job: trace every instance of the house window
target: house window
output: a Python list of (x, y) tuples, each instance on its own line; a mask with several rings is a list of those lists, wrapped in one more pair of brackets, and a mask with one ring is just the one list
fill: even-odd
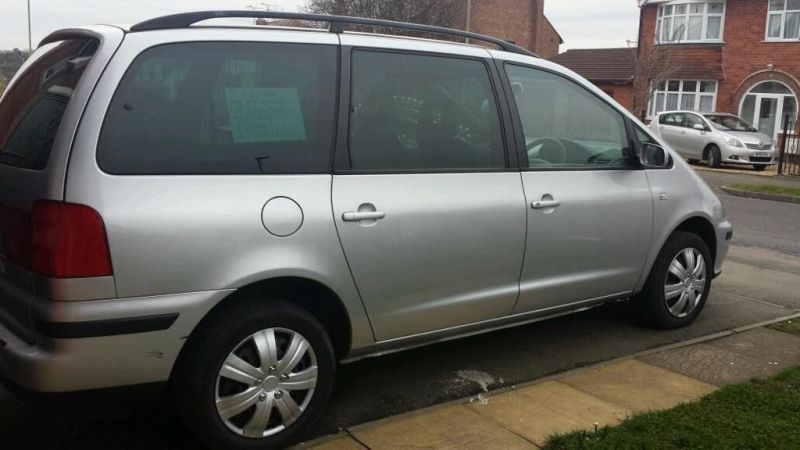
[(717, 81), (709, 80), (669, 80), (655, 83), (648, 111), (650, 117), (664, 111), (674, 111), (678, 110), (704, 112), (711, 112), (716, 109)]
[(769, 8), (767, 22), (767, 40), (791, 40), (795, 41), (800, 39), (800, 0), (769, 0)]
[(721, 2), (671, 2), (658, 8), (656, 27), (656, 42), (660, 44), (694, 42), (720, 42), (722, 38), (725, 4)]

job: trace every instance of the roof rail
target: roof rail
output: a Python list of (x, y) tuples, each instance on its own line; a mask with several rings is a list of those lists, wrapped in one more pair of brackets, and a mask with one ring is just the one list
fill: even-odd
[(382, 27), (454, 36), (495, 44), (503, 50), (510, 52), (532, 56), (538, 56), (533, 53), (521, 47), (494, 37), (471, 32), (443, 27), (386, 20), (333, 15), (246, 10), (242, 11), (223, 10), (225, 11), (204, 11), (181, 13), (159, 17), (141, 22), (131, 27), (131, 32), (167, 29), (186, 28), (198, 22), (218, 18), (255, 18), (326, 22), (330, 24), (330, 32), (342, 33), (346, 25), (358, 25)]

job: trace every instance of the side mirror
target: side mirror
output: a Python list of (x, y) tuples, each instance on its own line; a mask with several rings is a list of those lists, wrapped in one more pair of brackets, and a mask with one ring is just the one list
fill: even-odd
[(693, 128), (697, 130), (704, 131), (706, 130), (705, 126), (701, 124), (695, 124), (694, 123)]
[(663, 147), (653, 144), (646, 143), (648, 144), (643, 144), (640, 158), (642, 165), (648, 168), (663, 168), (669, 166), (669, 156), (667, 152)]

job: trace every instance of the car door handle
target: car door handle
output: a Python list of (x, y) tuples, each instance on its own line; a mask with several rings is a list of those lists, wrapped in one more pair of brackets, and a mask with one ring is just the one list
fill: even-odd
[(554, 200), (542, 200), (538, 201), (533, 201), (531, 204), (531, 208), (536, 209), (545, 209), (554, 208), (560, 206), (560, 201)]
[(371, 220), (379, 220), (385, 218), (386, 215), (385, 212), (379, 211), (370, 211), (366, 212), (345, 212), (342, 216), (342, 220), (346, 222), (355, 222)]
[(681, 130), (680, 133), (684, 135), (687, 134), (685, 130)]

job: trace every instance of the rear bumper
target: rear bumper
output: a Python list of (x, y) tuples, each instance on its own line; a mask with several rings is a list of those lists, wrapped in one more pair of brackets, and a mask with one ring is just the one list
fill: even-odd
[(167, 381), (184, 341), (204, 315), (226, 295), (228, 291), (201, 292), (151, 297), (72, 302), (35, 301), (32, 313), (40, 335), (35, 344), (27, 342), (0, 323), (0, 372), (7, 380), (25, 390), (46, 393), (80, 391)]

